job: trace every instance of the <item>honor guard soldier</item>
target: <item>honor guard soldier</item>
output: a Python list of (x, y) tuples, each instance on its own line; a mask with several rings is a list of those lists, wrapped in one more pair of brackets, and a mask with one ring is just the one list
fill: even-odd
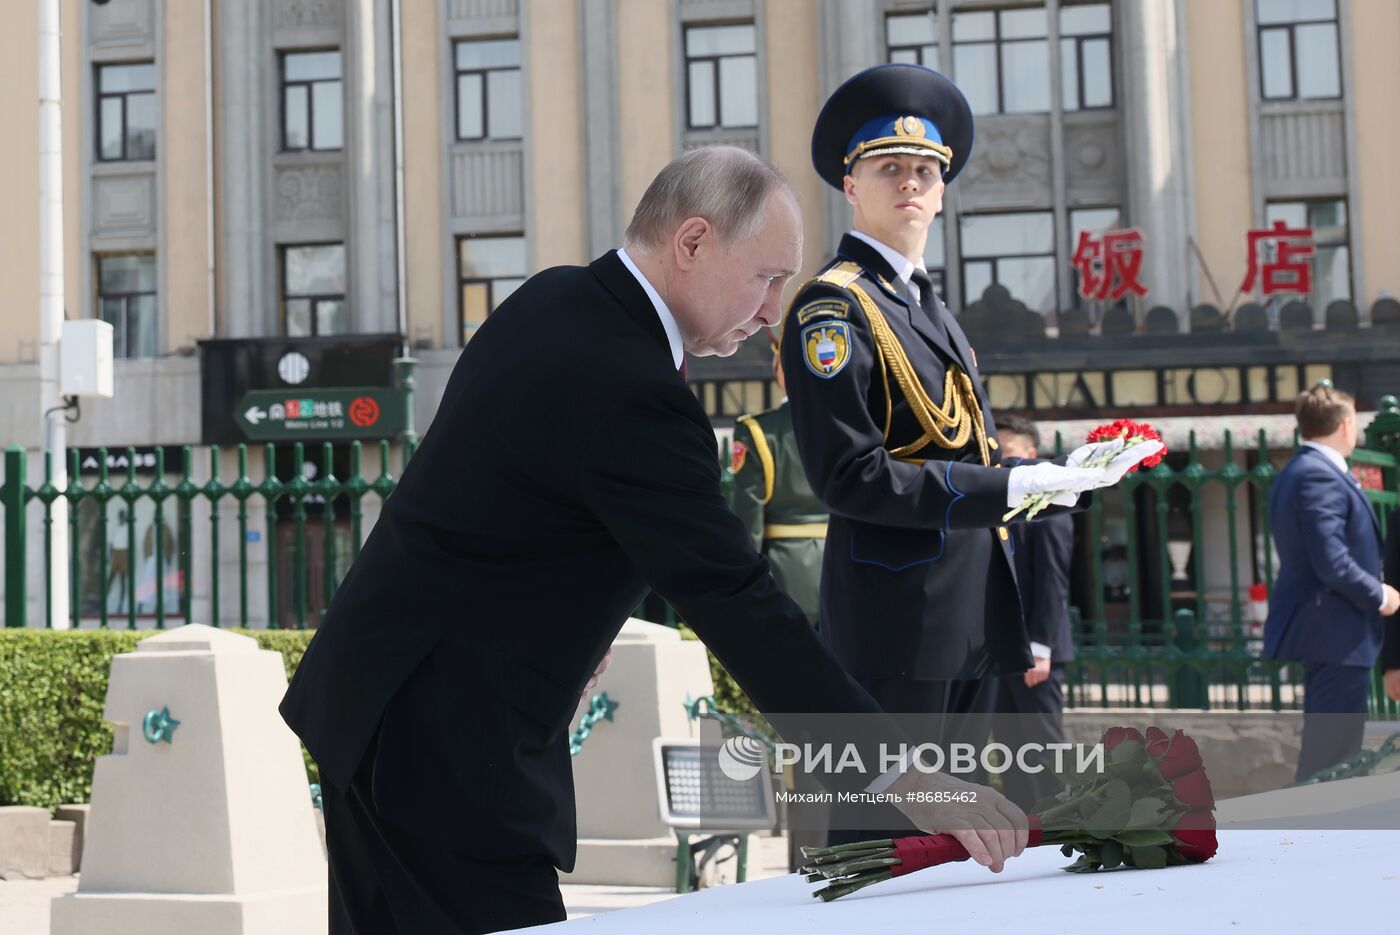
[(791, 411), (786, 395), (785, 379), (774, 335), (774, 376), (785, 397), (777, 407), (755, 415), (744, 415), (737, 421), (731, 448), (731, 473), (735, 476), (729, 504), (748, 529), (755, 548), (768, 558), (772, 575), (780, 588), (795, 600), (813, 625), (818, 626), (821, 565), (827, 527), (827, 514), (805, 477), (794, 437)]
[(782, 350), (796, 439), (807, 477), (830, 515), (821, 586), (821, 631), (837, 657), (888, 712), (990, 715), (996, 698), (996, 675), (1033, 667), (1003, 515), (1033, 492), (1057, 492), (1056, 505), (1075, 506), (1079, 493), (1120, 479), (1116, 464), (1100, 473), (1049, 463), (1001, 463), (995, 426), (979, 376), (977, 358), (959, 325), (935, 293), (922, 259), (929, 226), (941, 209), (943, 192), (967, 162), (973, 141), (973, 118), (965, 97), (949, 78), (921, 66), (894, 64), (870, 68), (845, 82), (824, 105), (813, 133), (812, 154), (817, 173), (853, 205), (853, 230), (842, 238), (836, 258), (799, 290), (786, 316)]

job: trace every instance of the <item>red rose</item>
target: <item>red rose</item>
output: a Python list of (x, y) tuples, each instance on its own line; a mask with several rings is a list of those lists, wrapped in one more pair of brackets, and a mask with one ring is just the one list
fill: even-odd
[(1136, 728), (1114, 727), (1106, 730), (1100, 742), (1104, 745), (1106, 752), (1110, 753), (1125, 740), (1131, 739), (1141, 744), (1145, 744), (1145, 738)]
[(1174, 779), (1171, 783), (1173, 795), (1191, 810), (1209, 809), (1214, 806), (1213, 792), (1208, 777), (1202, 768)]
[(1214, 856), (1218, 847), (1214, 830), (1201, 829), (1197, 830), (1177, 828), (1173, 833), (1177, 840), (1176, 850), (1184, 858), (1197, 863), (1204, 862)]
[(1195, 741), (1181, 731), (1175, 731), (1170, 743), (1158, 765), (1163, 778), (1170, 782), (1178, 777), (1203, 768), (1203, 762)]
[(1212, 812), (1209, 808), (1190, 811), (1180, 816), (1177, 821), (1173, 830), (1175, 832), (1183, 830), (1206, 831), (1215, 831), (1216, 825)]
[(1146, 729), (1145, 738), (1146, 746), (1149, 754), (1155, 759), (1159, 759), (1167, 753), (1170, 745), (1170, 738), (1166, 733), (1156, 726), (1152, 726)]
[[(1144, 423), (1136, 423), (1128, 419), (1120, 419), (1110, 423), (1096, 427), (1087, 435), (1087, 441), (1091, 443), (1115, 440), (1119, 438), (1161, 441), (1161, 436), (1151, 425)], [(1150, 469), (1160, 464), (1167, 451), (1165, 446), (1161, 451), (1145, 459), (1130, 469), (1130, 473), (1139, 469)]]

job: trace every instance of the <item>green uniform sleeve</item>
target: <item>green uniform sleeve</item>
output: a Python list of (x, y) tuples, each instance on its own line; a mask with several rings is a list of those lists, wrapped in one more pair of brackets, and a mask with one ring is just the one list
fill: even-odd
[(742, 421), (736, 424), (733, 440), (731, 444), (731, 469), (737, 465), (730, 497), (730, 507), (742, 522), (755, 549), (761, 551), (763, 541), (765, 481), (762, 464), (755, 450), (752, 434), (748, 426)]

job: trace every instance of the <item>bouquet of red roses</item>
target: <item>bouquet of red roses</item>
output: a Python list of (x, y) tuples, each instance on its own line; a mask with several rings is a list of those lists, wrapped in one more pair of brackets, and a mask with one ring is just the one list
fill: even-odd
[[(1144, 733), (1118, 726), (1105, 732), (1101, 740), (1105, 753), (1103, 771), (1071, 776), (1060, 794), (1040, 801), (1030, 815), (1029, 846), (1058, 845), (1067, 857), (1078, 851), (1078, 860), (1063, 869), (1073, 872), (1091, 872), (1125, 866), (1145, 869), (1204, 862), (1216, 853), (1213, 793), (1195, 741), (1179, 730), (1170, 735), (1153, 726)], [(808, 881), (828, 884), (813, 894), (826, 902), (875, 883), (939, 864), (969, 859), (968, 853), (951, 834), (933, 834), (853, 843), (826, 848), (802, 848)]]
[[(1121, 419), (1094, 428), (1086, 437), (1086, 446), (1094, 446), (1084, 452), (1081, 460), (1076, 460), (1079, 450), (1069, 456), (1069, 466), (1085, 468), (1109, 468), (1116, 458), (1133, 447), (1146, 442), (1162, 442), (1159, 432), (1149, 424), (1137, 423), (1127, 419)], [(1027, 512), (1027, 519), (1032, 519), (1053, 502), (1057, 495), (1054, 491), (1027, 495), (1017, 507), (1003, 515), (1003, 521), (1009, 521), (1022, 512)], [(1151, 469), (1159, 464), (1168, 452), (1164, 444), (1159, 450), (1128, 467), (1124, 474), (1143, 468)]]

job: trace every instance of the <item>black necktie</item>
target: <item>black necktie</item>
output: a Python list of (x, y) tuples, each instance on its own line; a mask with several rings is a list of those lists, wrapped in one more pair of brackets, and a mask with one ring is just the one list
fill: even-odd
[(687, 368), (686, 363), (683, 359), (678, 369), (678, 371), (682, 379), (683, 380), (687, 380)]
[(919, 304), (928, 320), (933, 326), (936, 332), (947, 342), (951, 344), (949, 333), (936, 300), (931, 279), (925, 271), (915, 268), (910, 277), (910, 281), (919, 289)]

